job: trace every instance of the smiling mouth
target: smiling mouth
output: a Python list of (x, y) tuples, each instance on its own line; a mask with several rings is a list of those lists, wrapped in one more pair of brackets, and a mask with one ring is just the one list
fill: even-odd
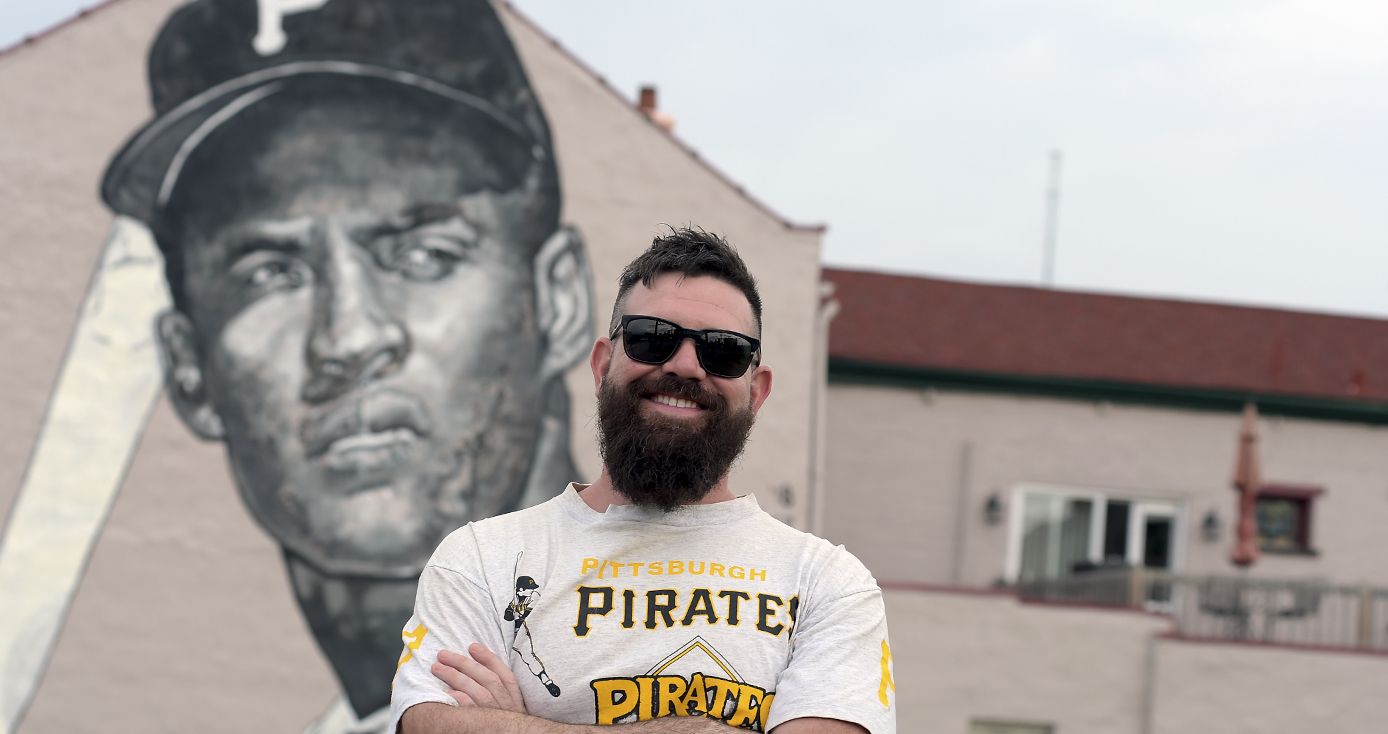
[(678, 408), (697, 409), (702, 410), (703, 407), (691, 400), (685, 399), (664, 394), (656, 394), (647, 397), (651, 401), (672, 407)]
[(397, 428), (384, 431), (352, 434), (333, 441), (323, 455), (323, 463), (330, 471), (353, 474), (369, 474), (396, 467), (410, 458), (412, 448), (419, 439), (418, 433), (408, 428)]

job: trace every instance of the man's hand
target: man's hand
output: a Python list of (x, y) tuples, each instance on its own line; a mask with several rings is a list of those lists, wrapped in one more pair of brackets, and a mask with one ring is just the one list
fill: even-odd
[(448, 694), (462, 707), (475, 706), (500, 709), (522, 714), (527, 713), (517, 680), (505, 661), (481, 644), (475, 643), (469, 647), (468, 656), (446, 650), (440, 651), (437, 662), (431, 668), (432, 673), (450, 687)]

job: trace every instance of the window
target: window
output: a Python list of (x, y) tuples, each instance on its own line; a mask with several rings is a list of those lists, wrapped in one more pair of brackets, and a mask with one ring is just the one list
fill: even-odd
[(1315, 554), (1311, 544), (1311, 521), (1313, 501), (1324, 492), (1323, 488), (1315, 487), (1269, 484), (1262, 488), (1256, 501), (1255, 510), (1260, 548), (1268, 553)]
[(1023, 485), (1014, 492), (1007, 579), (1012, 582), (1060, 578), (1098, 566), (1140, 566), (1158, 569), (1174, 569), (1177, 565), (1179, 504), (1171, 500), (1130, 497), (1099, 491), (1039, 485)]

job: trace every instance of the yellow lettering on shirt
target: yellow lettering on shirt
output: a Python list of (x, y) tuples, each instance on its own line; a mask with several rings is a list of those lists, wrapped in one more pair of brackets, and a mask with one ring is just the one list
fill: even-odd
[(894, 693), (895, 687), (890, 668), (892, 658), (889, 646), (885, 638), (881, 644), (882, 653), (881, 662), (881, 681), (879, 689), (879, 700), (883, 706), (889, 708), (890, 706), (888, 695), (889, 687)]
[(765, 732), (775, 694), (754, 685), (694, 672), (688, 679), (677, 675), (640, 676), (598, 679), (589, 683), (594, 692), (595, 722), (601, 725), (623, 724), (670, 716), (705, 716), (732, 726), (754, 731)]
[(656, 716), (665, 716), (672, 715), (685, 716), (689, 715), (688, 710), (683, 707), (682, 703), (689, 684), (685, 679), (679, 676), (661, 676), (656, 679), (657, 700), (655, 708)]
[(596, 723), (600, 725), (611, 725), (635, 711), (640, 701), (639, 686), (633, 678), (611, 678), (591, 681), (590, 686), (594, 690), (596, 705)]
[(758, 710), (761, 704), (761, 699), (765, 692), (760, 688), (746, 684), (739, 684), (738, 688), (736, 708), (733, 713), (725, 722), (732, 727), (752, 728), (759, 720)]
[(421, 623), (414, 630), (406, 632), (402, 632), (402, 636), (405, 646), (402, 655), (397, 664), (397, 669), (403, 664), (413, 659), (413, 652), (418, 650), (422, 642), (428, 631)]
[(686, 561), (675, 560), (644, 562), (619, 562), (611, 559), (591, 558), (582, 558), (580, 562), (580, 576), (586, 576), (596, 570), (599, 579), (606, 579), (610, 570), (610, 578), (619, 578), (623, 568), (629, 569), (631, 577), (639, 577), (643, 568), (648, 576), (693, 574), (698, 576), (706, 573), (711, 576), (758, 581), (767, 581), (768, 573), (766, 569), (760, 570), (741, 565), (732, 565), (708, 560)]

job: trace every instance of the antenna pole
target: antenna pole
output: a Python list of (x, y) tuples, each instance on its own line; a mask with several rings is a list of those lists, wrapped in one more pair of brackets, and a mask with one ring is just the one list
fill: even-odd
[(1060, 195), (1061, 151), (1053, 148), (1049, 156), (1049, 168), (1046, 201), (1046, 216), (1044, 241), (1042, 283), (1045, 288), (1053, 287), (1057, 242), (1058, 211)]

